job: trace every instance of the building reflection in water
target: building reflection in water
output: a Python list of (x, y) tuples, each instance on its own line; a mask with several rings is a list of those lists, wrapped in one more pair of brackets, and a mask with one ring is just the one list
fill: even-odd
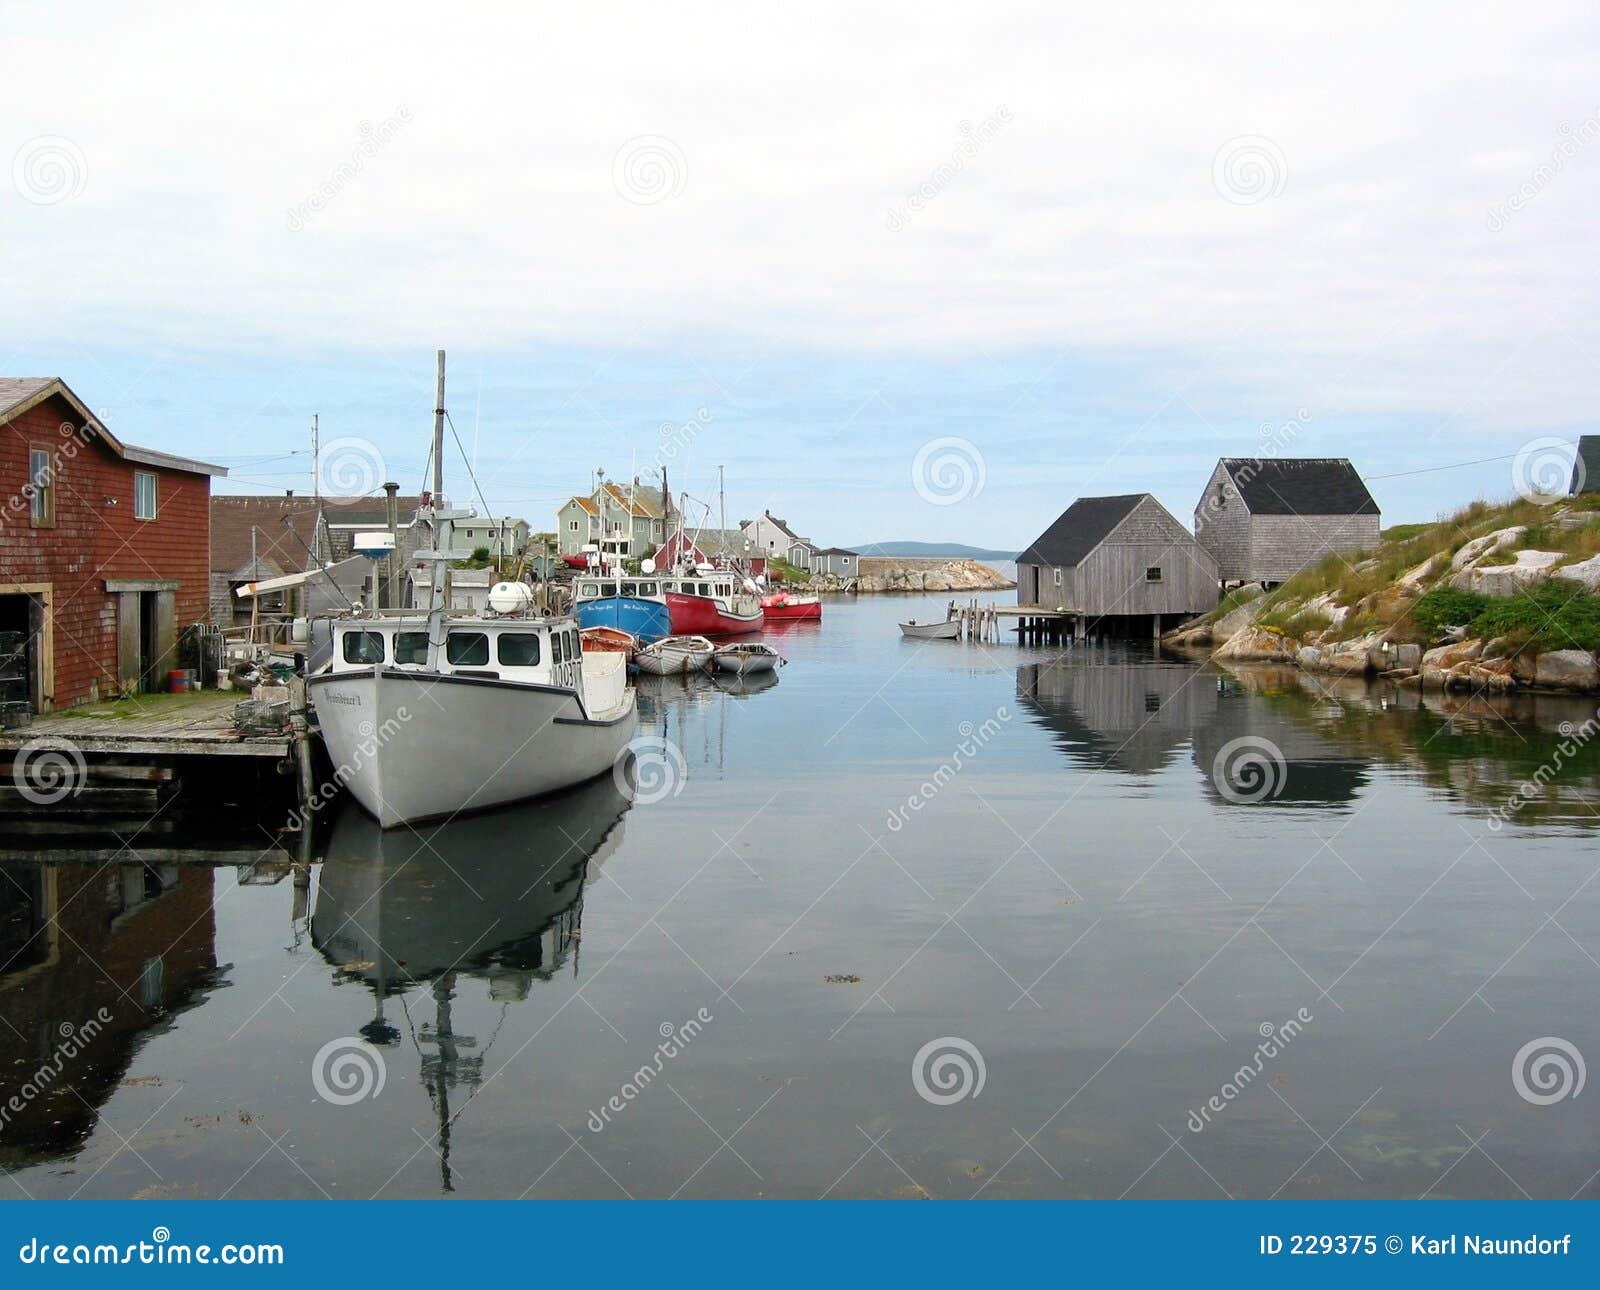
[(214, 871), (209, 864), (125, 862), (126, 848), (64, 863), (25, 858), (28, 852), (0, 848), (0, 1001), (0, 1159), (9, 1167), (56, 1158), (77, 1151), (93, 1131), (103, 1106), (124, 1077), (142, 1041), (170, 1026), (178, 1013), (199, 1003), (217, 982), (213, 908)]
[[(499, 1023), (485, 1038), (457, 1033), (452, 1016), (461, 977), (482, 979), (503, 1023), (506, 1007), (526, 998), (536, 983), (579, 968), (583, 890), (623, 840), (622, 818), (630, 803), (608, 774), (566, 794), (433, 826), (383, 832), (368, 815), (351, 806), (332, 824), (311, 916), (312, 943), (344, 977), (366, 983), (374, 1004), (359, 1033), (374, 1045), (399, 1046), (409, 1037), (419, 1054), (421, 1075), (437, 1117), (443, 1190), (451, 1191), (450, 1138), (453, 1121), (482, 1080), (484, 1059), (499, 1033)], [(389, 1001), (424, 986), (432, 997), (431, 1019), (414, 1026), (410, 1008)]]
[(1113, 769), (1139, 774), (1153, 773), (1173, 762), (1189, 744), (1196, 730), (1213, 720), (1218, 700), (1217, 691), (1191, 668), (1153, 661), (1130, 652), (1125, 658), (1114, 647), (1102, 650), (1107, 661), (1100, 661), (1085, 647), (1050, 663), (1027, 664), (1016, 669), (1017, 693), (1026, 712), (1038, 724), (1049, 730), (1069, 761), (1090, 770)]
[(1109, 769), (1142, 776), (1161, 771), (1187, 752), (1200, 774), (1204, 794), (1225, 806), (1233, 800), (1219, 790), (1219, 760), (1228, 761), (1228, 751), (1243, 739), (1246, 748), (1266, 740), (1282, 759), (1273, 776), (1274, 792), (1262, 802), (1280, 806), (1343, 806), (1353, 802), (1369, 778), (1368, 760), (1322, 730), (1307, 712), (1273, 705), (1224, 674), (1112, 649), (1079, 651), (1052, 662), (1017, 667), (1017, 692), (1024, 708), (1037, 723), (1050, 730), (1068, 760), (1089, 770)]

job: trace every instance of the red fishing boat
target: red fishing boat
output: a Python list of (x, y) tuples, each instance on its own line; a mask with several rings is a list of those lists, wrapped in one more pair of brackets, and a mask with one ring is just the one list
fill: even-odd
[(765, 619), (765, 612), (757, 596), (745, 590), (740, 577), (727, 571), (702, 571), (661, 579), (674, 635), (724, 636), (745, 634), (760, 631)]
[(779, 622), (813, 620), (820, 620), (822, 616), (822, 604), (818, 596), (800, 596), (780, 592), (763, 598), (761, 602), (767, 622)]

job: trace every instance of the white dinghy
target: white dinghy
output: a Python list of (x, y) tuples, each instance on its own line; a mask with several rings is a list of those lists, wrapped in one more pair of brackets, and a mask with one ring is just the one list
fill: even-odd
[(678, 675), (706, 670), (717, 647), (705, 636), (669, 636), (639, 649), (635, 656), (635, 663), (641, 672), (659, 676)]
[(740, 642), (724, 645), (717, 648), (713, 657), (714, 668), (719, 672), (740, 676), (753, 673), (770, 672), (787, 662), (775, 650), (761, 642)]
[(957, 639), (960, 629), (959, 619), (952, 618), (945, 621), (921, 624), (914, 620), (899, 624), (903, 637), (914, 639)]

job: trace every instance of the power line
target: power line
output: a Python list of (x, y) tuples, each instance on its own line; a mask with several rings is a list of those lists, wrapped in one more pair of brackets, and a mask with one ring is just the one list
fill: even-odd
[(1518, 452), (1431, 467), (1376, 476), (1366, 476), (1370, 481), (1374, 481), (1418, 475), (1513, 459), (1521, 454)]

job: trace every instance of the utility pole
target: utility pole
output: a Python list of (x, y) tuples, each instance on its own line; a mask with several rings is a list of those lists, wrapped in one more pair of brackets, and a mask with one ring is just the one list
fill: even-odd
[(319, 415), (314, 413), (312, 419), (312, 454), (313, 500), (320, 505), (320, 456)]

